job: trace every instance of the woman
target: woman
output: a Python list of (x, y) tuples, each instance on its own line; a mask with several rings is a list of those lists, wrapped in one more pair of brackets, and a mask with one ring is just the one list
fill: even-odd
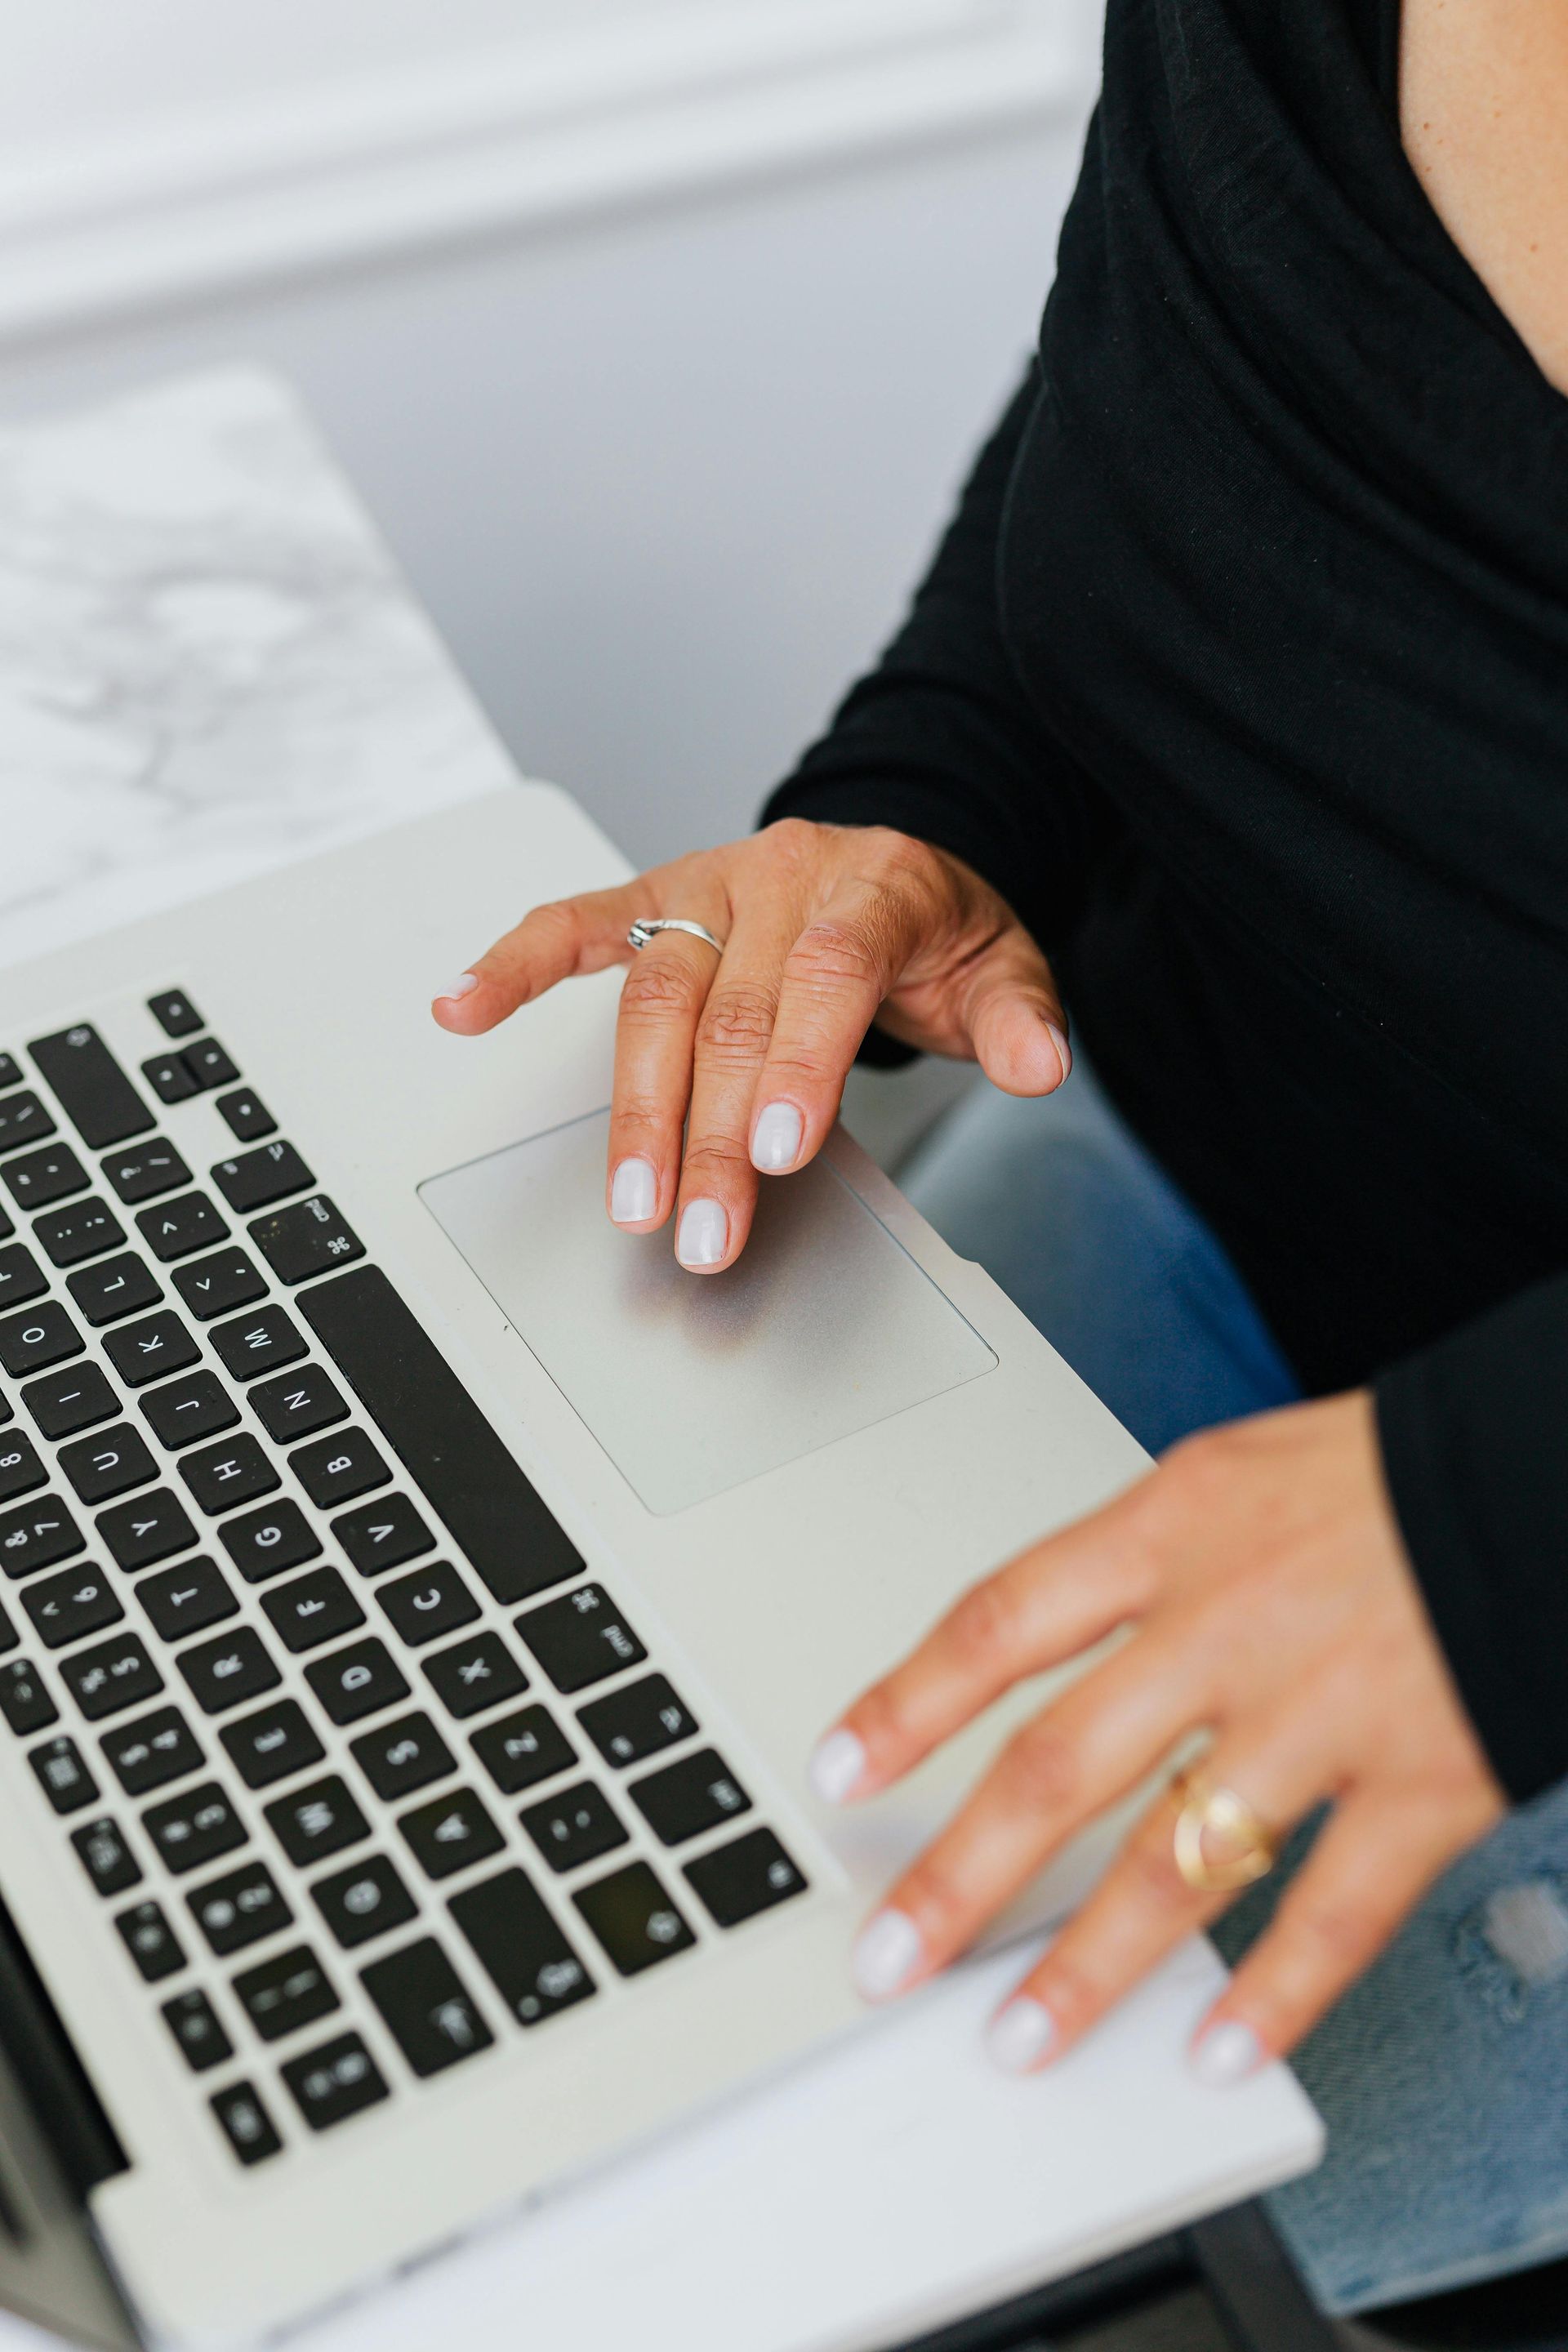
[[(926, 1190), (938, 1223), (996, 1270), (1149, 1443), (1198, 1427), (1131, 1494), (998, 1570), (834, 1727), (813, 1767), (825, 1796), (879, 1791), (1010, 1684), (1126, 1625), (1133, 1635), (1019, 1738), (862, 1933), (855, 1969), (871, 1998), (900, 1993), (952, 1958), (1058, 1844), (1198, 1727), (1214, 1734), (1203, 1780), (1157, 1802), (1098, 1892), (993, 2022), (993, 2053), (1016, 2069), (1052, 2063), (1300, 1822), (1328, 1815), (1194, 2045), (1194, 2065), (1218, 2085), (1312, 2034), (1300, 2063), (1330, 2113), (1330, 2162), (1279, 2201), (1280, 2220), (1325, 2303), (1358, 2306), (1543, 2260), (1568, 2246), (1568, 12), (1556, 1), (1360, 0), (1110, 0), (1103, 89), (1031, 373), (984, 455), (903, 631), (771, 804), (768, 830), (593, 897), (536, 910), (437, 1004), (450, 1029), (474, 1034), (562, 979), (625, 960), (634, 917), (679, 918), (631, 962), (620, 1013), (607, 1208), (632, 1233), (674, 1223), (681, 1264), (717, 1275), (743, 1249), (760, 1177), (787, 1174), (820, 1148), (862, 1038), (975, 1058), (1000, 1089), (940, 1146)], [(1068, 1092), (1068, 1006), (1096, 1067)]]

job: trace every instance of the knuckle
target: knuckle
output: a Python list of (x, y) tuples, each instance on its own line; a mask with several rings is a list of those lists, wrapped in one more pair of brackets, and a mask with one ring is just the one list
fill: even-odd
[(804, 818), (787, 816), (776, 820), (763, 829), (757, 838), (756, 845), (785, 866), (795, 869), (816, 858), (827, 829)]
[(1290, 1935), (1303, 1953), (1313, 1957), (1336, 1976), (1357, 1969), (1379, 1939), (1376, 1925), (1364, 1909), (1347, 1902), (1334, 1902), (1318, 1898), (1301, 1906), (1290, 1922)]
[(769, 992), (758, 987), (729, 986), (710, 994), (699, 1024), (697, 1043), (699, 1054), (712, 1061), (747, 1063), (762, 1059), (772, 1034), (776, 1002)]
[(847, 987), (858, 990), (878, 983), (878, 960), (872, 944), (861, 927), (824, 916), (810, 923), (795, 941), (787, 961), (786, 978), (816, 991), (835, 991)]
[(682, 1193), (685, 1198), (712, 1183), (729, 1190), (735, 1176), (750, 1173), (749, 1157), (737, 1139), (715, 1132), (689, 1139), (682, 1162)]
[(956, 1604), (947, 1622), (948, 1645), (956, 1664), (963, 1671), (987, 1675), (1010, 1664), (1019, 1646), (1019, 1612), (1011, 1590), (1001, 1576), (992, 1576), (971, 1587)]
[(672, 1018), (689, 1018), (694, 1014), (700, 1001), (700, 984), (685, 964), (672, 957), (658, 955), (649, 957), (646, 953), (629, 967), (620, 995), (620, 1018), (634, 1025), (666, 1023)]
[(998, 1775), (1006, 1797), (1030, 1813), (1056, 1814), (1071, 1811), (1083, 1788), (1086, 1769), (1077, 1746), (1047, 1714), (1025, 1724), (1007, 1742), (998, 1764)]

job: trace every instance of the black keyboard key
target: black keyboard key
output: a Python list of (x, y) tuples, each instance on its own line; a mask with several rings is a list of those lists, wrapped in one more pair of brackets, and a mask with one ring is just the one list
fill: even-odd
[(310, 1890), (324, 1921), (342, 1948), (352, 1949), (416, 1917), (417, 1907), (390, 1860), (373, 1854), (352, 1866), (316, 1882)]
[(512, 1867), (453, 1896), (448, 1908), (507, 2008), (522, 2026), (530, 2027), (593, 1995), (595, 1983), (552, 1912), (522, 1871)]
[(142, 1873), (115, 1821), (102, 1816), (73, 1832), (71, 1842), (95, 1889), (105, 1897), (120, 1895), (141, 1882)]
[(22, 1391), (22, 1400), (46, 1438), (58, 1441), (119, 1414), (120, 1402), (103, 1371), (91, 1363), (75, 1363), (68, 1370), (57, 1370), (33, 1381)]
[(144, 1828), (171, 1874), (181, 1874), (200, 1867), (245, 1843), (247, 1834), (244, 1823), (217, 1783), (206, 1782), (146, 1810), (141, 1818)]
[(224, 1727), (218, 1736), (246, 1785), (253, 1790), (266, 1787), (324, 1759), (324, 1749), (314, 1729), (296, 1700), (286, 1698), (275, 1701)]
[(359, 2034), (350, 2032), (286, 2064), (280, 2071), (305, 2122), (313, 2130), (329, 2129), (390, 2095), (387, 2085)]
[(103, 1174), (120, 1200), (130, 1207), (156, 1198), (192, 1182), (191, 1171), (180, 1154), (162, 1138), (153, 1138), (144, 1144), (108, 1156), (102, 1162)]
[(91, 1024), (78, 1024), (66, 1031), (29, 1042), (33, 1060), (87, 1144), (100, 1151), (150, 1129), (155, 1121), (119, 1063)]
[(292, 1914), (268, 1866), (255, 1859), (191, 1892), (186, 1899), (192, 1913), (214, 1953), (223, 1958), (292, 1923)]
[(42, 1295), (47, 1286), (47, 1277), (31, 1251), (21, 1242), (0, 1247), (0, 1310), (18, 1307)]
[(605, 1794), (594, 1783), (584, 1781), (521, 1811), (521, 1822), (543, 1858), (556, 1873), (566, 1873), (628, 1842), (628, 1833)]
[(282, 1307), (268, 1303), (249, 1315), (214, 1328), (208, 1336), (213, 1348), (231, 1377), (243, 1383), (297, 1360), (307, 1352), (307, 1342)]
[(23, 1073), (20, 1066), (10, 1052), (0, 1052), (0, 1092), (21, 1084)]
[(67, 1269), (123, 1244), (126, 1234), (117, 1218), (102, 1201), (90, 1194), (86, 1200), (42, 1214), (35, 1221), (34, 1234), (55, 1266)]
[(527, 1688), (527, 1678), (497, 1633), (485, 1631), (423, 1661), (424, 1671), (448, 1711), (462, 1720), (504, 1700), (519, 1696)]
[(315, 1177), (293, 1145), (279, 1139), (251, 1151), (216, 1164), (211, 1171), (212, 1178), (232, 1212), (243, 1215), (267, 1207), (293, 1194), (314, 1187)]
[(142, 1064), (142, 1072), (148, 1084), (160, 1101), (167, 1105), (177, 1103), (196, 1094), (200, 1089), (179, 1053), (174, 1052), (154, 1056)]
[(85, 1541), (69, 1513), (58, 1499), (50, 1494), (0, 1512), (0, 1564), (8, 1577), (18, 1580), (81, 1551)]
[(242, 1088), (217, 1100), (216, 1108), (239, 1141), (251, 1142), (276, 1132), (277, 1122), (259, 1097), (249, 1088)]
[(363, 1575), (374, 1576), (434, 1549), (436, 1538), (405, 1496), (395, 1493), (339, 1517), (331, 1522), (331, 1532), (353, 1565)]
[(157, 1488), (100, 1514), (95, 1525), (120, 1568), (131, 1574), (195, 1546), (196, 1530), (177, 1498), (168, 1489)]
[(26, 1588), (22, 1596), (25, 1607), (45, 1645), (52, 1651), (120, 1622), (125, 1614), (117, 1594), (103, 1571), (89, 1563), (82, 1563)]
[(201, 1369), (146, 1394), (140, 1401), (141, 1409), (161, 1444), (171, 1452), (225, 1431), (239, 1421), (238, 1410), (226, 1389), (211, 1371)]
[(238, 1604), (216, 1564), (204, 1555), (144, 1579), (136, 1587), (137, 1598), (161, 1637), (172, 1644), (237, 1614)]
[(58, 1465), (79, 1499), (92, 1507), (155, 1480), (158, 1467), (141, 1433), (123, 1423), (61, 1447)]
[(0, 1604), (0, 1656), (17, 1646), (20, 1636), (8, 1612)]
[(647, 1863), (637, 1861), (575, 1893), (574, 1903), (619, 1974), (630, 1977), (693, 1945), (697, 1938)]
[(645, 1659), (647, 1651), (599, 1584), (590, 1584), (528, 1612), (516, 1621), (516, 1631), (559, 1690), (569, 1694)]
[(116, 1916), (114, 1924), (142, 1979), (149, 1983), (159, 1981), (185, 1967), (185, 1954), (163, 1909), (155, 1900), (145, 1900)]
[(137, 1228), (159, 1261), (171, 1264), (197, 1251), (209, 1248), (228, 1237), (228, 1226), (207, 1197), (197, 1191), (140, 1212), (136, 1219)]
[(408, 1684), (383, 1643), (372, 1637), (350, 1645), (306, 1667), (307, 1679), (331, 1721), (339, 1727), (352, 1723), (410, 1696)]
[(321, 1510), (331, 1510), (389, 1483), (393, 1472), (363, 1431), (350, 1429), (297, 1450), (289, 1456), (289, 1466), (310, 1500)]
[(199, 1360), (199, 1347), (174, 1312), (165, 1308), (135, 1324), (109, 1334), (101, 1344), (118, 1375), (132, 1390), (191, 1366)]
[(331, 1981), (311, 1948), (301, 1944), (236, 1975), (232, 1987), (258, 2035), (265, 2042), (276, 2041), (335, 2011), (342, 2005)]
[(57, 1814), (65, 1815), (98, 1800), (100, 1790), (73, 1738), (61, 1735), (28, 1751), (28, 1760)]
[(218, 1516), (272, 1492), (281, 1484), (279, 1473), (255, 1438), (245, 1431), (184, 1456), (178, 1465), (179, 1474), (200, 1508), (208, 1516)]
[(351, 1742), (351, 1752), (379, 1797), (395, 1803), (457, 1770), (456, 1759), (427, 1715), (415, 1711)]
[(82, 1353), (85, 1344), (70, 1318), (58, 1302), (47, 1300), (0, 1320), (0, 1366), (14, 1378), (21, 1379)]
[(54, 1118), (37, 1094), (30, 1091), (8, 1094), (0, 1103), (0, 1155), (41, 1142), (57, 1132)]
[(63, 1662), (59, 1672), (85, 1717), (95, 1721), (160, 1695), (163, 1687), (163, 1679), (138, 1636), (127, 1633)]
[(178, 2048), (194, 2072), (202, 2072), (226, 2061), (234, 2055), (233, 2045), (206, 1994), (199, 1989), (190, 1989), (163, 2004), (161, 2012)]
[(752, 1799), (716, 1751), (706, 1748), (630, 1784), (628, 1793), (664, 1845), (679, 1844), (751, 1810)]
[(12, 1660), (0, 1666), (0, 1710), (13, 1734), (26, 1738), (58, 1720), (58, 1711), (38, 1672), (26, 1660)]
[(213, 2095), (210, 2105), (231, 2148), (241, 2164), (249, 2167), (280, 2152), (282, 2143), (261, 2099), (251, 2082), (241, 2082), (228, 2085)]
[(141, 1257), (126, 1253), (69, 1276), (67, 1287), (84, 1320), (93, 1328), (100, 1328), (156, 1305), (163, 1295), (156, 1279)]
[(291, 1287), (364, 1256), (363, 1245), (329, 1197), (317, 1193), (307, 1200), (252, 1223), (247, 1229), (278, 1280)]
[(300, 1868), (307, 1868), (370, 1835), (369, 1823), (341, 1777), (331, 1773), (268, 1805), (264, 1810), (268, 1822), (289, 1860)]
[(203, 1768), (205, 1759), (200, 1746), (177, 1707), (166, 1706), (104, 1734), (100, 1741), (103, 1753), (124, 1790), (132, 1797), (141, 1797)]
[(282, 1676), (254, 1629), (241, 1625), (230, 1633), (181, 1653), (177, 1664), (202, 1711), (214, 1716), (278, 1686)]
[(9, 1239), (15, 1233), (16, 1229), (14, 1222), (3, 1205), (0, 1203), (0, 1240)]
[(227, 1521), (218, 1530), (219, 1538), (246, 1581), (257, 1584), (320, 1556), (321, 1543), (297, 1504), (286, 1498)]
[(299, 1370), (260, 1382), (249, 1391), (248, 1402), (268, 1434), (282, 1444), (307, 1437), (348, 1417), (350, 1407), (337, 1386), (319, 1365), (306, 1365)]
[(319, 1568), (264, 1593), (262, 1606), (287, 1650), (298, 1655), (363, 1625), (365, 1615), (337, 1570), (329, 1566)]
[(198, 1088), (205, 1090), (235, 1082), (241, 1074), (221, 1044), (209, 1037), (183, 1050), (181, 1057)]
[(472, 1747), (503, 1795), (515, 1795), (570, 1768), (576, 1762), (575, 1752), (559, 1726), (542, 1706), (533, 1704), (470, 1736)]
[(301, 1297), (299, 1309), (488, 1589), (503, 1605), (521, 1601), (579, 1573), (583, 1563), (573, 1544), (421, 1327), (378, 1268), (365, 1267)]
[(378, 1586), (376, 1597), (406, 1645), (415, 1648), (460, 1629), (479, 1618), (480, 1609), (454, 1567), (439, 1560), (414, 1573)]
[(265, 1295), (266, 1283), (247, 1254), (237, 1247), (229, 1247), (176, 1268), (173, 1276), (176, 1290), (197, 1320), (205, 1322), (243, 1307)]
[(195, 1034), (204, 1026), (201, 1017), (184, 992), (176, 990), (163, 992), (148, 1000), (148, 1007), (167, 1036), (177, 1039)]
[(425, 2079), (492, 2045), (494, 2038), (440, 1945), (428, 1936), (365, 1967), (360, 1979), (399, 2047), (413, 2074)]
[(31, 1213), (88, 1190), (90, 1180), (77, 1155), (65, 1144), (56, 1144), (5, 1160), (0, 1173), (18, 1206)]
[(398, 1827), (427, 1876), (438, 1881), (503, 1849), (503, 1836), (476, 1793), (460, 1787), (399, 1817)]
[(47, 1483), (48, 1473), (42, 1459), (29, 1439), (17, 1431), (0, 1440), (0, 1502), (9, 1502), (32, 1492)]

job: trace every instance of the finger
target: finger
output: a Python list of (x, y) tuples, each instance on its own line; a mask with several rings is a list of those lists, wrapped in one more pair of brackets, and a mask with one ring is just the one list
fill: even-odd
[[(1182, 1940), (1214, 1918), (1235, 1899), (1234, 1891), (1194, 1889), (1184, 1878), (1176, 1862), (1175, 1828), (1184, 1796), (1174, 1785), (1145, 1812), (1103, 1880), (992, 2021), (986, 2041), (994, 2057), (1011, 2071), (1021, 2071), (1059, 2057)], [(1262, 1724), (1253, 1717), (1229, 1727), (1203, 1763), (1205, 1780), (1235, 1790), (1279, 1835), (1333, 1790), (1317, 1708), (1310, 1707)]]
[[(651, 1231), (668, 1218), (679, 1176), (682, 1132), (690, 1092), (694, 1043), (699, 1021), (720, 961), (711, 946), (689, 933), (658, 932), (632, 961), (622, 988), (617, 1019), (606, 1179), (606, 1206), (613, 1222), (630, 1231)], [(694, 919), (710, 922), (710, 914), (699, 913)]]
[(763, 901), (752, 910), (741, 910), (697, 1024), (690, 1097), (678, 1202), (676, 1248), (680, 1263), (690, 1271), (720, 1273), (740, 1255), (750, 1231), (759, 1182), (749, 1143), (756, 1085), (772, 1036), (784, 963), (797, 924), (788, 904)]
[(1040, 949), (1021, 926), (1012, 925), (976, 961), (963, 989), (961, 1016), (976, 1059), (991, 1081), (1007, 1094), (1029, 1097), (1044, 1096), (1064, 1082), (1072, 1068), (1066, 1018), (1048, 965)]
[(1145, 1534), (1146, 1516), (1135, 1504), (1141, 1486), (1023, 1553), (970, 1588), (904, 1660), (856, 1700), (817, 1748), (807, 1770), (816, 1792), (829, 1803), (874, 1793), (895, 1780), (1018, 1681), (1079, 1653), (1146, 1608), (1154, 1596), (1158, 1570)]
[(1211, 1696), (1191, 1640), (1145, 1635), (1129, 1644), (1014, 1735), (959, 1813), (895, 1885), (856, 1944), (853, 1969), (859, 1990), (874, 2000), (908, 1989), (956, 1958), (1068, 1839), (1149, 1774), (1184, 1737), (1207, 1719)]

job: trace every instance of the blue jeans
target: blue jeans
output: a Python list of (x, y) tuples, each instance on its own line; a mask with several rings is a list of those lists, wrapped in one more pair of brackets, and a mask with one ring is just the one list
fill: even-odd
[[(1272, 2217), (1322, 2307), (1341, 2313), (1396, 2302), (1542, 2263), (1568, 2252), (1568, 1783), (1519, 1810), (1443, 1877), (1385, 1952), (1303, 2043), (1293, 2063), (1329, 2126), (1328, 2155), (1318, 2170), (1269, 2197)], [(904, 1189), (960, 1254), (979, 1261), (1152, 1453), (1194, 1428), (1289, 1402), (1300, 1393), (1289, 1370), (1221, 1245), (1119, 1118), (1080, 1058), (1067, 1087), (1046, 1102), (1016, 1101), (983, 1088), (963, 1101), (900, 1175)], [(1233, 1961), (1266, 1924), (1280, 1885), (1310, 1844), (1310, 1825), (1295, 1839), (1279, 1872), (1237, 1902), (1215, 1935)]]

